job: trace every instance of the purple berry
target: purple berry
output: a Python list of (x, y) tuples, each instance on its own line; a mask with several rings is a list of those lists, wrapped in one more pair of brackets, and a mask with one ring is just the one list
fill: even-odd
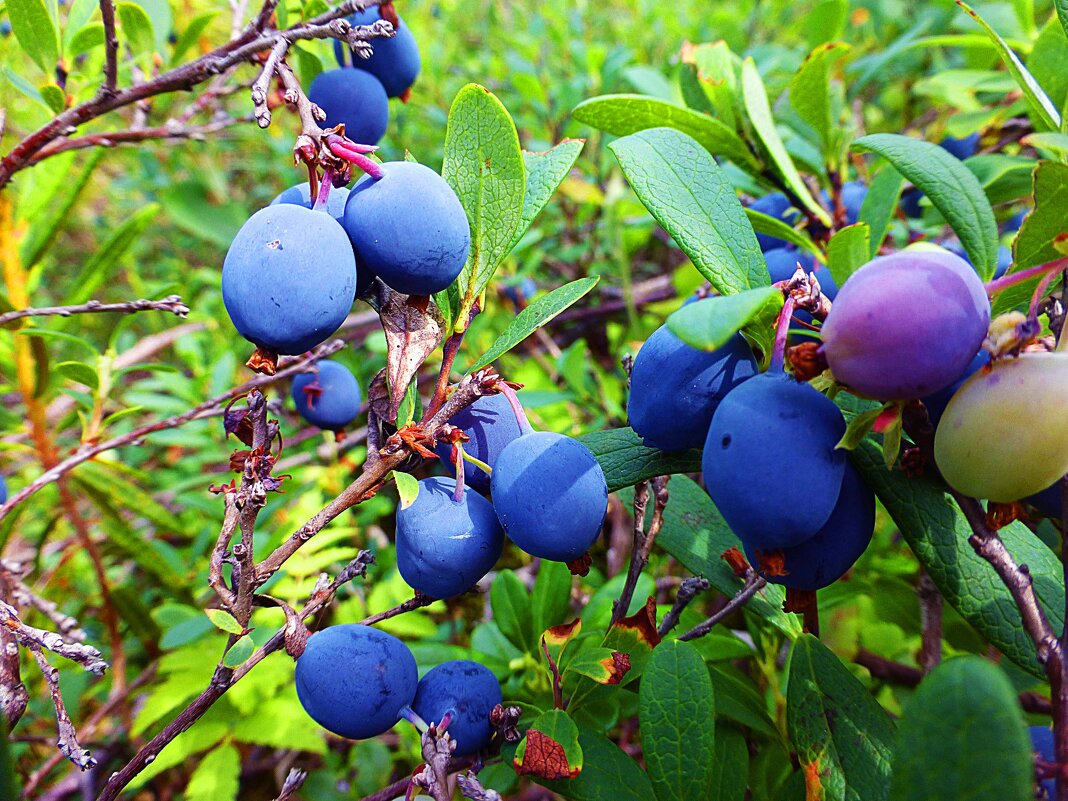
[(861, 394), (881, 400), (905, 400), (929, 395), (951, 384), (961, 376), (983, 342), (990, 320), (990, 305), (982, 281), (966, 262), (949, 252), (905, 251), (874, 259), (855, 272), (838, 293), (822, 330), (822, 351), (836, 379)]
[(370, 145), (377, 144), (388, 128), (389, 108), (386, 92), (379, 80), (367, 71), (348, 68), (343, 68), (320, 73), (313, 81), (308, 91), (308, 98), (326, 113), (325, 129), (344, 123), (346, 137), (358, 143)]
[(427, 723), (439, 723), (447, 712), (452, 717), (446, 731), (456, 742), (455, 756), (467, 756), (482, 750), (489, 744), (493, 731), (489, 717), (494, 707), (503, 702), (501, 688), (494, 674), (479, 663), (467, 660), (456, 660), (443, 663), (429, 671), (419, 682), (413, 709)]
[[(493, 468), (502, 449), (524, 433), (508, 400), (503, 394), (480, 397), (470, 406), (460, 411), (450, 419), (449, 423), (461, 429), (471, 439), (463, 445), (465, 452)], [(490, 476), (469, 462), (464, 465), (466, 484), (484, 495), (490, 492)], [(452, 474), (456, 473), (451, 458), (451, 444), (439, 443), (434, 450)]]
[(309, 423), (325, 430), (338, 431), (348, 426), (358, 415), (361, 403), (361, 391), (355, 376), (342, 364), (332, 361), (319, 361), (316, 372), (301, 373), (293, 379), (291, 394), (298, 413)]
[[(365, 59), (351, 54), (351, 50), (337, 39), (334, 43), (335, 55), (340, 66), (344, 67), (348, 64), (373, 75), (381, 82), (390, 98), (404, 97), (419, 74), (421, 63), (420, 55), (415, 38), (405, 21), (399, 17), (395, 36), (388, 38), (381, 37), (370, 40), (373, 51), (372, 55)], [(357, 26), (370, 26), (380, 19), (378, 5), (357, 12), (347, 18), (350, 24)]]

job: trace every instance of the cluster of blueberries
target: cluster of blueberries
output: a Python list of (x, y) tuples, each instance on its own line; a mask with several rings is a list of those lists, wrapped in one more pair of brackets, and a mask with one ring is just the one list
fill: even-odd
[[(936, 431), (936, 464), (949, 484), (965, 494), (1003, 503), (1024, 498), (1044, 515), (1061, 516), (1060, 478), (1068, 469), (1064, 436), (1051, 436), (1048, 411), (1068, 384), (1068, 353), (1029, 352), (992, 362), (983, 348), (992, 316), (985, 286), (963, 254), (927, 243), (874, 259), (857, 270), (839, 290), (826, 267), (781, 239), (757, 234), (772, 282), (788, 281), (799, 266), (816, 277), (832, 308), (820, 328), (805, 311), (794, 313), (794, 341), (813, 340), (836, 381), (859, 396), (885, 402), (923, 400)], [(840, 409), (825, 395), (786, 372), (774, 357), (770, 370), (760, 373), (749, 344), (739, 333), (714, 352), (692, 349), (663, 325), (644, 344), (633, 362), (628, 410), (630, 424), (646, 445), (666, 451), (700, 448), (706, 489), (726, 522), (743, 543), (750, 562), (768, 580), (796, 590), (816, 591), (840, 578), (866, 549), (874, 529), (874, 496), (839, 444), (847, 426)], [(756, 200), (750, 208), (794, 225), (800, 216), (785, 197), (775, 193)], [(867, 189), (860, 181), (842, 186), (845, 224), (855, 224)], [(962, 159), (974, 153), (978, 136), (966, 141), (946, 140), (942, 146)], [(1019, 408), (1019, 394), (1031, 398), (1033, 412), (1028, 422), (1006, 411)], [(991, 449), (991, 431), (1007, 427), (1004, 443)], [(1011, 252), (1001, 248), (998, 276), (1010, 267)], [(1018, 229), (1023, 215), (1017, 215), (1006, 228)]]

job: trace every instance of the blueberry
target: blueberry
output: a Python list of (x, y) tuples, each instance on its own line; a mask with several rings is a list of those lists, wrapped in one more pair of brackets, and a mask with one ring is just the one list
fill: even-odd
[[(766, 251), (764, 254), (770, 278), (774, 282), (789, 280), (794, 275), (799, 261), (806, 273), (814, 273), (820, 284), (821, 292), (829, 299), (833, 301), (838, 289), (829, 269), (824, 265), (817, 263), (812, 255), (793, 246)], [(803, 310), (795, 310), (793, 317), (801, 323), (813, 325), (812, 315)], [(818, 333), (814, 331), (808, 333), (792, 332), (791, 336), (796, 340), (818, 340)]]
[(722, 400), (713, 417), (704, 448), (702, 464), (707, 491), (730, 528), (751, 547), (765, 551), (794, 546), (815, 535), (831, 516), (841, 489), (846, 460), (845, 451), (835, 448), (845, 431), (845, 423), (835, 403), (807, 384), (799, 383), (785, 373), (764, 373), (741, 384)]
[(309, 99), (323, 110), (327, 117), (323, 127), (328, 128), (344, 123), (345, 127), (345, 136), (358, 143), (370, 145), (377, 144), (387, 129), (389, 114), (388, 100), (385, 90), (379, 80), (366, 71), (346, 68), (321, 72), (313, 81), (308, 92)]
[(504, 534), (493, 507), (485, 498), (473, 490), (466, 488), (461, 501), (454, 499), (455, 480), (443, 477), (430, 477), (419, 481), (419, 493), (411, 506), (398, 508), (396, 520), (396, 548), (398, 569), (407, 583), (414, 589), (433, 598), (445, 599), (468, 591), (494, 567), (503, 550)]
[[(868, 190), (867, 185), (862, 181), (849, 181), (842, 185), (841, 194), (843, 206), (846, 214), (846, 225), (853, 225), (858, 221), (860, 209)], [(832, 208), (830, 195), (824, 189), (821, 193), (821, 199), (825, 207)]]
[[(799, 215), (786, 196), (780, 193), (772, 193), (756, 200), (750, 205), (751, 209), (791, 225), (795, 223)], [(788, 243), (784, 240), (765, 234), (757, 233), (756, 237), (762, 251), (785, 247)]]
[(1010, 233), (1019, 231), (1022, 226), (1025, 219), (1031, 210), (1027, 208), (1020, 210), (1005, 222), (1003, 233)]
[[(286, 189), (274, 198), (270, 205), (285, 204), (301, 205), (311, 210), (313, 203), (310, 197), (310, 188), (308, 183), (304, 181)], [(343, 217), (346, 202), (350, 191), (344, 187), (332, 187), (330, 191), (325, 209), (326, 213), (340, 222)]]
[(6, 503), (8, 499), (9, 495), (6, 480), (0, 475), (0, 504)]
[(950, 385), (922, 398), (923, 402), (927, 409), (932, 426), (937, 426), (951, 398), (968, 378), (990, 362), (990, 357), (985, 351), (980, 350), (968, 365), (962, 374)]
[(466, 263), (470, 244), (470, 227), (464, 208), (448, 183), (429, 167), (413, 162), (389, 162), (382, 165), (383, 176), (379, 181), (365, 175), (350, 192), (343, 224), (356, 251), (359, 264), (366, 266), (397, 292), (410, 295), (427, 295), (446, 289), (457, 277)]
[[(462, 446), (467, 453), (490, 466), (494, 466), (501, 451), (511, 442), (526, 432), (521, 429), (508, 399), (502, 394), (483, 396), (451, 418), (449, 423), (461, 429), (470, 439)], [(490, 492), (490, 477), (478, 467), (468, 462), (464, 467), (466, 484), (484, 495)], [(451, 459), (451, 444), (439, 443), (434, 450), (451, 472), (455, 472)]]
[(947, 136), (939, 143), (942, 148), (960, 160), (966, 159), (972, 156), (977, 152), (980, 136), (978, 132), (976, 132), (961, 138)]
[(396, 637), (376, 629), (358, 624), (344, 624), (329, 627), (311, 635), (304, 652), (297, 660), (295, 678), (298, 697), (305, 710), (317, 723), (337, 735), (352, 739), (364, 739), (376, 736), (388, 730), (399, 720), (401, 708), (412, 704), (416, 694), (418, 675), (415, 659), (406, 645)]
[[(1030, 726), (1029, 731), (1031, 739), (1033, 752), (1046, 763), (1053, 763), (1057, 761), (1054, 754), (1054, 743), (1053, 732), (1049, 726)], [(1035, 797), (1051, 801), (1055, 798), (1056, 787), (1054, 779), (1047, 779), (1040, 782), (1040, 795)]]
[(530, 277), (526, 277), (517, 283), (508, 285), (504, 287), (504, 294), (512, 303), (518, 306), (530, 301), (537, 292), (537, 285)]
[(630, 394), (627, 408), (630, 424), (647, 446), (667, 451), (701, 448), (716, 408), (725, 395), (743, 381), (758, 373), (751, 348), (740, 334), (736, 334), (717, 350), (710, 352), (693, 348), (683, 342), (665, 326), (660, 326), (643, 345), (633, 363)]
[(927, 396), (953, 383), (963, 373), (984, 340), (990, 320), (990, 304), (983, 282), (967, 263), (948, 251), (906, 251), (876, 258), (856, 271), (839, 291), (821, 331), (824, 344), (821, 349), (836, 379), (859, 393), (881, 400), (905, 400)]
[(918, 219), (922, 217), (923, 211), (920, 201), (924, 195), (922, 191), (915, 187), (910, 187), (902, 192), (900, 200), (900, 206), (908, 218)]
[(291, 394), (299, 414), (309, 423), (325, 430), (339, 431), (349, 425), (358, 415), (361, 402), (361, 391), (355, 376), (342, 364), (332, 361), (320, 361), (317, 365), (318, 372), (299, 373), (293, 380)]
[(1061, 519), (1063, 515), (1063, 481), (1059, 480), (1044, 490), (1025, 499), (1029, 503), (1045, 516), (1055, 519)]
[[(367, 60), (353, 55), (347, 45), (335, 39), (334, 49), (339, 65), (344, 67), (351, 60), (352, 65), (375, 76), (383, 85), (389, 97), (402, 97), (410, 88), (419, 74), (421, 61), (417, 44), (410, 28), (399, 18), (395, 36), (390, 38), (375, 38), (370, 41), (374, 53)], [(351, 25), (371, 25), (380, 19), (378, 7), (373, 6), (347, 17)]]
[(810, 538), (796, 545), (771, 553), (756, 554), (755, 549), (746, 544), (747, 558), (768, 581), (794, 589), (814, 591), (828, 586), (847, 572), (868, 546), (874, 530), (875, 514), (874, 494), (861, 478), (857, 470), (847, 460), (839, 497), (827, 522)]
[(607, 509), (607, 485), (602, 469), (589, 449), (573, 438), (550, 432), (527, 433), (513, 441), (499, 454), (491, 479), (493, 503), (506, 534), (520, 548), (530, 555), (561, 562), (574, 561), (587, 552), (599, 535)]
[(253, 343), (279, 354), (300, 354), (322, 342), (342, 324), (354, 300), (357, 275), (352, 249), (341, 226), (329, 216), (293, 204), (280, 204), (261, 209), (246, 221), (231, 244), (223, 264), (222, 289), (224, 304), (238, 332)]
[(494, 707), (502, 703), (502, 691), (499, 683), (491, 671), (477, 662), (466, 660), (454, 660), (442, 664), (432, 669), (419, 681), (413, 709), (427, 723), (439, 723), (447, 712), (452, 718), (446, 730), (456, 742), (455, 756), (467, 756), (482, 750), (489, 744), (493, 731), (489, 718)]

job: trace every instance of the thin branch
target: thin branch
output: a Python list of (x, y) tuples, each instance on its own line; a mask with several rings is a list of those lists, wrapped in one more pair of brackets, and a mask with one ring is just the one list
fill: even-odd
[(55, 482), (79, 465), (109, 450), (136, 443), (148, 435), (160, 431), (176, 428), (194, 420), (210, 415), (215, 408), (224, 405), (235, 397), (303, 371), (307, 366), (340, 350), (345, 344), (340, 340), (333, 340), (319, 346), (309, 354), (280, 362), (280, 368), (274, 376), (261, 375), (234, 389), (216, 396), (181, 414), (147, 424), (127, 433), (94, 445), (86, 443), (78, 451), (45, 472), (10, 498), (0, 508), (0, 520), (4, 519), (16, 506), (48, 485)]
[[(663, 523), (663, 515), (668, 499), (667, 484), (670, 476), (659, 476), (648, 482), (642, 482), (635, 487), (633, 510), (634, 514), (633, 539), (629, 568), (624, 587), (618, 600), (613, 603), (613, 611), (610, 625), (614, 625), (626, 615), (642, 571), (648, 563), (652, 547)], [(645, 514), (650, 495), (651, 487), (654, 507), (648, 530), (645, 530)]]
[(289, 771), (280, 793), (274, 801), (290, 801), (301, 788), (307, 777), (307, 772), (294, 768)]
[(108, 668), (99, 651), (91, 646), (66, 640), (59, 634), (30, 626), (21, 621), (15, 608), (4, 601), (0, 601), (0, 624), (11, 631), (19, 644), (29, 648), (44, 648), (81, 665), (87, 671), (101, 676)]
[(689, 641), (707, 635), (713, 628), (717, 624), (728, 617), (736, 610), (743, 606), (761, 589), (766, 586), (767, 581), (751, 569), (747, 575), (742, 589), (719, 611), (708, 618), (703, 622), (678, 638), (681, 641)]
[(920, 577), (917, 592), (920, 604), (922, 637), (919, 664), (925, 673), (930, 672), (942, 659), (942, 627), (944, 600), (936, 585), (927, 572), (923, 571)]
[(675, 601), (671, 609), (665, 616), (658, 629), (658, 633), (662, 638), (675, 628), (683, 611), (696, 596), (708, 590), (711, 586), (709, 581), (703, 577), (691, 577), (684, 580), (678, 589)]
[(110, 97), (115, 95), (117, 87), (117, 73), (118, 41), (116, 32), (115, 8), (112, 0), (99, 0), (99, 4), (104, 31), (105, 55), (104, 81), (99, 94), (104, 97)]
[(363, 625), (373, 625), (380, 622), (397, 616), (401, 614), (428, 606), (435, 602), (435, 599), (418, 592), (417, 591), (414, 597), (392, 608), (367, 617), (360, 621)]
[(126, 314), (152, 310), (169, 312), (181, 318), (187, 317), (189, 310), (178, 295), (171, 295), (161, 300), (155, 301), (143, 299), (117, 303), (104, 303), (94, 300), (78, 305), (34, 308), (28, 308), (0, 314), (0, 326), (22, 318), (37, 316), (55, 316), (68, 317), (75, 314), (102, 313), (116, 312)]
[(30, 160), (28, 166), (32, 166), (48, 158), (67, 151), (99, 147), (109, 148), (123, 144), (139, 143), (149, 141), (175, 141), (186, 140), (201, 141), (206, 139), (208, 135), (224, 130), (236, 124), (248, 121), (250, 117), (242, 118), (227, 117), (199, 125), (191, 126), (175, 122), (152, 128), (136, 128), (91, 134), (83, 137), (64, 139), (59, 140), (41, 149)]
[(87, 750), (79, 745), (76, 731), (63, 701), (58, 681), (58, 670), (47, 661), (39, 646), (30, 644), (29, 649), (32, 653), (49, 687), (56, 715), (58, 735), (57, 745), (61, 752), (75, 765), (83, 770), (94, 767), (98, 762)]

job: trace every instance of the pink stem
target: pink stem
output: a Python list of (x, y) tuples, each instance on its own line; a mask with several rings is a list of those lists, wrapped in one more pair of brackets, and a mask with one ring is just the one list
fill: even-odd
[(776, 333), (771, 360), (769, 366), (769, 371), (783, 371), (785, 366), (785, 351), (789, 328), (794, 308), (794, 300), (792, 296), (787, 296), (778, 318)]
[(331, 189), (333, 188), (334, 171), (328, 167), (324, 169), (324, 173), (320, 183), (319, 190), (312, 207), (313, 210), (320, 211), (324, 210), (328, 202)]
[(458, 503), (462, 502), (464, 498), (465, 486), (465, 472), (462, 443), (457, 442), (452, 445), (452, 451), (451, 455), (455, 470), (456, 477), (455, 488), (453, 496), (454, 500)]
[(497, 381), (496, 388), (505, 396), (512, 408), (520, 428), (523, 433), (531, 433), (533, 429), (520, 402), (514, 389), (503, 381)]
[(1041, 275), (1052, 274), (1068, 269), (1068, 256), (1048, 263), (1007, 275), (989, 282), (985, 286), (988, 296), (993, 296), (1006, 289)]
[(1053, 280), (1057, 277), (1058, 273), (1054, 271), (1050, 271), (1044, 275), (1038, 284), (1032, 296), (1029, 308), (1029, 318), (1035, 319), (1037, 315), (1037, 307)]
[(358, 145), (354, 143), (336, 142), (330, 142), (329, 148), (335, 155), (354, 164), (375, 180), (380, 180), (384, 174), (381, 165), (364, 155), (366, 151), (367, 146)]

